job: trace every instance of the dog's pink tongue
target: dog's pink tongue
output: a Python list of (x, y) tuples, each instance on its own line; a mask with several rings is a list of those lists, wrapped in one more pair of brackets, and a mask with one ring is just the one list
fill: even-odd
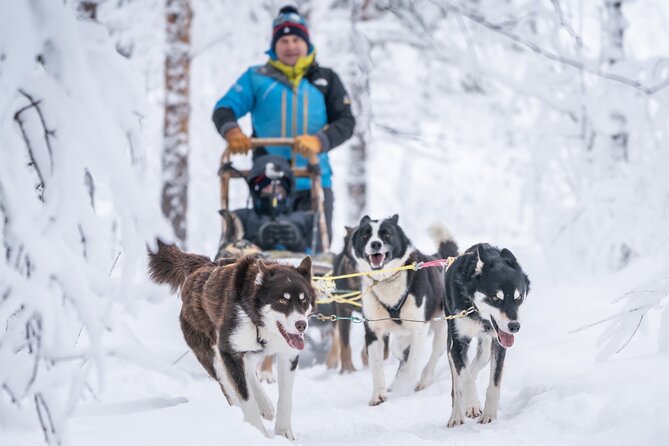
[(512, 334), (507, 333), (501, 330), (498, 330), (498, 338), (501, 345), (505, 348), (509, 348), (513, 346), (514, 342), (514, 335)]
[(384, 258), (384, 255), (379, 253), (380, 254), (374, 254), (370, 255), (370, 259), (372, 267), (376, 268), (381, 266), (382, 263)]
[(305, 345), (304, 339), (304, 335), (298, 335), (288, 334), (289, 341), (289, 345), (294, 348), (299, 350), (303, 350)]

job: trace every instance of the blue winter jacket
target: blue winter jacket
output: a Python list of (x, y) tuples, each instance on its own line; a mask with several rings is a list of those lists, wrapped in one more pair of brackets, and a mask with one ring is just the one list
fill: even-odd
[[(250, 112), (251, 114), (254, 137), (292, 137), (305, 134), (313, 134), (319, 138), (323, 152), (319, 155), (323, 187), (332, 187), (332, 171), (327, 152), (349, 138), (352, 134), (355, 122), (351, 111), (350, 100), (338, 76), (333, 70), (319, 66), (314, 62), (294, 90), (288, 78), (279, 70), (268, 64), (249, 68), (216, 104), (213, 116), (213, 120), (220, 134), (224, 135), (227, 130), (237, 126), (237, 120)], [(266, 152), (290, 159), (291, 150), (289, 146), (265, 147)], [(296, 183), (296, 190), (310, 190), (310, 178), (297, 178)], [(295, 167), (305, 167), (308, 159), (298, 154), (295, 161)]]

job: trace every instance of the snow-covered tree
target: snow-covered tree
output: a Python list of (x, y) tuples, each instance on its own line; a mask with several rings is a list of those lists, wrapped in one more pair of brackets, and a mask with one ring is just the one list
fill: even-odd
[(142, 182), (144, 153), (139, 142), (140, 120), (146, 108), (141, 83), (125, 59), (116, 52), (104, 28), (90, 20), (77, 20), (77, 4), (40, 0), (29, 2), (0, 2), (0, 145), (2, 153), (0, 168), (0, 362), (0, 426), (20, 425), (28, 429), (41, 429), (48, 444), (61, 444), (66, 437), (66, 421), (85, 392), (95, 392), (103, 381), (107, 358), (132, 356), (133, 343), (115, 335), (124, 324), (121, 316), (137, 297), (132, 291), (137, 279), (143, 276), (146, 244), (158, 230), (164, 230), (158, 205), (147, 200), (147, 185)]

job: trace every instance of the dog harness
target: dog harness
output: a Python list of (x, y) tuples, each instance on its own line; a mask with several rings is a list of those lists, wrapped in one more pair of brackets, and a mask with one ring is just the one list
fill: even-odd
[[(396, 324), (401, 325), (402, 321), (400, 318), (400, 312), (408, 296), (416, 273), (413, 271), (409, 271), (408, 274), (407, 285), (404, 292), (401, 297), (397, 304), (391, 307), (387, 306), (386, 304), (379, 300), (379, 301), (387, 311), (388, 311), (389, 315)], [(410, 265), (410, 263), (406, 263), (405, 266)], [(375, 284), (379, 282), (381, 281), (375, 281)], [(399, 270), (396, 274), (400, 274)]]

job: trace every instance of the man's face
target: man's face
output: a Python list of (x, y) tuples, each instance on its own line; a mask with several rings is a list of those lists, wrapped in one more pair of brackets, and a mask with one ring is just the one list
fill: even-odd
[(280, 38), (276, 43), (275, 48), (275, 52), (279, 60), (283, 63), (289, 66), (294, 66), (296, 63), (299, 57), (303, 57), (307, 55), (308, 51), (308, 47), (305, 41), (300, 37), (293, 35), (288, 35)]

